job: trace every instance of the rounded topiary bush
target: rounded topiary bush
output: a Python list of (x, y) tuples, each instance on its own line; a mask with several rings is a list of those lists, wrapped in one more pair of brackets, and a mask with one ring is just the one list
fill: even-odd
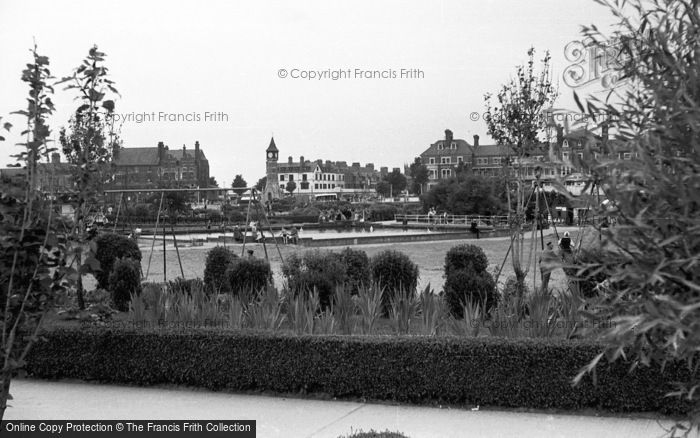
[(108, 278), (108, 289), (111, 294), (113, 303), (116, 309), (122, 311), (128, 311), (132, 293), (140, 296), (141, 288), (140, 261), (128, 258), (120, 258), (115, 261), (112, 270)]
[(273, 283), (271, 266), (266, 260), (255, 258), (240, 258), (230, 265), (225, 274), (228, 281), (231, 293), (240, 297), (245, 303), (256, 297), (261, 290)]
[(219, 293), (226, 293), (231, 291), (229, 280), (226, 274), (227, 269), (239, 258), (232, 251), (227, 248), (220, 246), (216, 246), (207, 252), (205, 263), (204, 278), (204, 283), (208, 291)]
[(317, 291), (322, 308), (326, 308), (330, 305), (337, 284), (346, 284), (347, 278), (346, 267), (340, 255), (332, 252), (323, 252), (316, 250), (305, 253), (301, 258), (294, 253), (287, 259), (283, 269), (283, 274), (288, 284), (289, 289), (295, 296), (301, 293), (306, 294), (311, 293), (314, 289)]
[(445, 269), (445, 276), (449, 276), (450, 272), (462, 269), (470, 269), (478, 273), (486, 271), (488, 267), (488, 260), (482, 248), (478, 246), (469, 244), (463, 244), (451, 248), (446, 254), (444, 271)]
[(368, 286), (371, 282), (371, 275), (369, 258), (364, 251), (347, 248), (340, 253), (340, 258), (346, 269), (346, 282), (349, 287), (352, 294), (358, 293), (359, 289), (364, 286)]
[(459, 269), (451, 273), (446, 279), (444, 287), (444, 297), (447, 304), (452, 315), (459, 318), (463, 317), (463, 306), (467, 303), (478, 304), (485, 313), (498, 303), (498, 294), (495, 281), (489, 272), (485, 271), (477, 273), (472, 270), (464, 269)]
[(445, 259), (445, 280), (444, 290), (445, 300), (452, 314), (457, 317), (463, 317), (463, 307), (466, 303), (477, 304), (487, 312), (495, 305), (498, 299), (498, 295), (495, 282), (491, 274), (487, 271), (488, 265), (488, 260), (481, 247), (468, 244), (463, 244), (451, 248), (447, 253)]
[(98, 286), (108, 290), (109, 278), (116, 260), (120, 258), (129, 258), (140, 263), (142, 255), (137, 243), (134, 239), (119, 234), (108, 233), (101, 234), (95, 239), (96, 247), (96, 251), (95, 258), (100, 262), (100, 270), (95, 272), (94, 275), (98, 282)]
[(390, 250), (386, 250), (372, 257), (370, 263), (370, 267), (372, 275), (372, 281), (384, 290), (382, 301), (382, 306), (385, 313), (387, 312), (391, 302), (398, 291), (403, 290), (413, 293), (416, 289), (419, 276), (419, 270), (416, 264), (413, 263), (408, 256), (398, 251)]

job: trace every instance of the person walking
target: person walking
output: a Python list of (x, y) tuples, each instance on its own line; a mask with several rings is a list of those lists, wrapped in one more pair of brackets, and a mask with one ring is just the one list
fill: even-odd
[(471, 223), (470, 230), (472, 233), (476, 234), (476, 238), (479, 239), (480, 237), (480, 231), (478, 227), (478, 225), (476, 221), (472, 221)]
[(559, 258), (554, 250), (553, 245), (550, 240), (546, 245), (546, 249), (541, 253), (539, 261), (540, 265), (540, 269), (542, 281), (542, 291), (545, 292), (548, 290), (548, 284), (550, 280), (552, 272), (559, 266)]

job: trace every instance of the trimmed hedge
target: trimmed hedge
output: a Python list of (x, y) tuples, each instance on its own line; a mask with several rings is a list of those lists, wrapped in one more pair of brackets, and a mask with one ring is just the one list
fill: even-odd
[(281, 393), (321, 393), (342, 398), (361, 398), (425, 404), (431, 403), (574, 410), (589, 408), (626, 412), (654, 411), (672, 415), (686, 412), (690, 405), (678, 399), (662, 397), (672, 389), (666, 382), (687, 380), (689, 371), (680, 364), (668, 365), (663, 374), (656, 368), (641, 367), (629, 374), (629, 364), (618, 362), (611, 365), (602, 361), (597, 370), (598, 385), (594, 386), (587, 375), (579, 386), (571, 387), (571, 380), (578, 370), (601, 351), (601, 345), (579, 341), (511, 340), (492, 338), (463, 338), (299, 336), (214, 330), (141, 330), (81, 328), (77, 329), (57, 329), (43, 334), (48, 342), (38, 342), (27, 359), (27, 371), (31, 377), (56, 379), (69, 378), (141, 385), (177, 384), (207, 388), (211, 390), (270, 391)]

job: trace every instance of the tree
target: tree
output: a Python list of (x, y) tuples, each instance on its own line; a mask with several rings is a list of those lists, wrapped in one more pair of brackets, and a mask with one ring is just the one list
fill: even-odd
[(214, 176), (210, 176), (208, 182), (208, 187), (213, 188), (219, 187), (219, 185), (215, 177)]
[(285, 188), (288, 193), (293, 194), (297, 187), (296, 183), (293, 181), (288, 181)]
[(73, 165), (76, 188), (73, 205), (75, 213), (74, 230), (75, 241), (72, 247), (79, 270), (77, 289), (78, 306), (81, 310), (85, 308), (83, 293), (82, 275), (98, 268), (99, 264), (95, 259), (92, 251), (87, 253), (87, 258), (83, 261), (82, 254), (84, 246), (90, 243), (92, 234), (87, 231), (87, 222), (90, 210), (96, 205), (104, 184), (111, 178), (110, 163), (113, 155), (118, 152), (120, 141), (113, 124), (114, 101), (104, 99), (110, 93), (118, 95), (113, 82), (107, 78), (108, 70), (104, 65), (105, 54), (93, 46), (80, 66), (76, 68), (72, 75), (62, 79), (59, 83), (67, 83), (66, 89), (78, 90), (78, 98), (81, 102), (69, 123), (69, 127), (61, 129), (59, 138), (63, 151), (68, 161)]
[[(619, 22), (620, 31), (609, 37), (600, 34), (594, 26), (584, 28), (584, 35), (592, 40), (598, 49), (609, 50), (616, 47), (620, 54), (614, 58), (620, 76), (628, 84), (612, 90), (608, 97), (589, 97), (584, 105), (578, 96), (574, 96), (581, 110), (597, 121), (599, 129), (610, 129), (616, 136), (606, 144), (603, 156), (588, 155), (588, 164), (592, 170), (591, 183), (596, 182), (602, 186), (608, 202), (594, 211), (615, 226), (597, 226), (602, 241), (600, 257), (586, 267), (594, 275), (605, 273), (608, 278), (600, 303), (592, 309), (596, 321), (606, 321), (601, 339), (607, 347), (577, 376), (579, 381), (585, 372), (592, 371), (604, 356), (609, 362), (625, 356), (633, 367), (678, 362), (689, 371), (686, 381), (667, 382), (678, 389), (674, 394), (690, 401), (689, 421), (696, 434), (700, 428), (700, 393), (698, 383), (698, 352), (700, 348), (700, 273), (696, 258), (700, 251), (700, 97), (700, 78), (697, 67), (700, 62), (700, 19), (696, 2), (655, 0), (629, 0), (627, 4), (611, 1), (605, 2)], [(686, 425), (677, 425), (675, 432), (688, 436), (693, 432)], [(622, 161), (618, 155), (627, 151), (635, 159)]]
[(389, 182), (385, 180), (382, 180), (376, 183), (376, 190), (378, 194), (384, 197), (386, 197), (390, 196), (391, 190), (391, 186)]
[(267, 181), (267, 177), (265, 176), (258, 180), (254, 187), (259, 191), (262, 192), (265, 188)]
[(234, 192), (240, 196), (246, 191), (245, 189), (248, 185), (246, 181), (242, 176), (243, 175), (238, 174), (237, 176), (236, 174), (232, 183), (232, 187), (234, 190)]
[(521, 166), (539, 142), (541, 134), (545, 131), (548, 120), (543, 115), (543, 110), (550, 109), (559, 94), (552, 83), (550, 62), (552, 57), (547, 51), (541, 62), (541, 72), (535, 73), (535, 49), (531, 47), (528, 51), (528, 64), (517, 67), (516, 76), (501, 88), (496, 97), (497, 103), (492, 103), (493, 96), (489, 93), (485, 95), (486, 111), (484, 118), (488, 128), (488, 132), (498, 144), (511, 146), (513, 155), (507, 158), (507, 166), (513, 167), (515, 179), (515, 206), (513, 210), (511, 199), (511, 184), (508, 184), (509, 223), (512, 231), (513, 247), (510, 253), (517, 282), (522, 285), (529, 268), (523, 268), (522, 261), (524, 254), (524, 238), (523, 225), (525, 221), (525, 207), (528, 189), (524, 184), (524, 170)]
[(412, 163), (409, 168), (410, 175), (412, 179), (412, 184), (410, 189), (412, 193), (417, 194), (422, 194), (424, 185), (428, 182), (429, 178), (429, 171), (427, 167), (423, 164), (420, 157), (416, 157)]
[(396, 196), (407, 187), (407, 180), (405, 176), (397, 169), (395, 169), (391, 172), (384, 176), (383, 180), (389, 184), (390, 188), (388, 196)]
[(425, 194), (422, 198), (424, 211), (428, 211), (432, 206), (442, 211), (449, 211), (453, 214), (468, 215), (491, 215), (502, 214), (506, 207), (504, 202), (497, 196), (498, 181), (494, 178), (477, 175), (469, 175), (461, 179), (454, 178), (442, 181)]
[[(2, 319), (2, 369), (0, 373), (0, 421), (4, 417), (12, 379), (24, 365), (25, 358), (38, 338), (45, 317), (57, 297), (64, 292), (68, 281), (76, 277), (77, 271), (66, 264), (67, 238), (65, 232), (66, 224), (58, 224), (50, 197), (45, 197), (36, 189), (38, 182), (38, 162), (56, 149), (47, 147), (52, 133), (46, 121), (53, 113), (54, 107), (51, 97), (53, 89), (50, 85), (49, 58), (39, 55), (36, 46), (32, 49), (33, 61), (22, 71), (22, 79), (30, 88), (27, 98), (27, 108), (14, 113), (26, 117), (26, 141), (17, 145), (22, 147), (23, 151), (13, 156), (24, 169), (22, 180), (15, 187), (3, 187), (0, 208), (0, 305), (0, 315)], [(3, 128), (9, 131), (11, 124), (5, 123)]]

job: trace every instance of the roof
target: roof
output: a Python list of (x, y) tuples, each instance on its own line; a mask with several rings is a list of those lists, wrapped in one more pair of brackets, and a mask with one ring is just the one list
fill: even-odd
[[(430, 145), (430, 147), (421, 154), (421, 156), (432, 155), (464, 155), (471, 154), (473, 149), (469, 143), (462, 139), (453, 139), (452, 142), (456, 143), (456, 149), (451, 149), (450, 145), (446, 144), (447, 140), (441, 139)], [(439, 145), (443, 145), (443, 149), (439, 149)]]
[(504, 145), (480, 145), (474, 149), (474, 153), (475, 157), (494, 156), (506, 156), (514, 154), (513, 150), (510, 146)]
[[(114, 164), (123, 166), (127, 165), (129, 166), (140, 165), (159, 165), (158, 152), (158, 148), (154, 147), (137, 147), (135, 148), (120, 148), (116, 158), (115, 157)], [(167, 152), (172, 153), (172, 150)]]
[(276, 146), (274, 141), (274, 137), (271, 137), (271, 140), (266, 152), (278, 152), (278, 150)]

